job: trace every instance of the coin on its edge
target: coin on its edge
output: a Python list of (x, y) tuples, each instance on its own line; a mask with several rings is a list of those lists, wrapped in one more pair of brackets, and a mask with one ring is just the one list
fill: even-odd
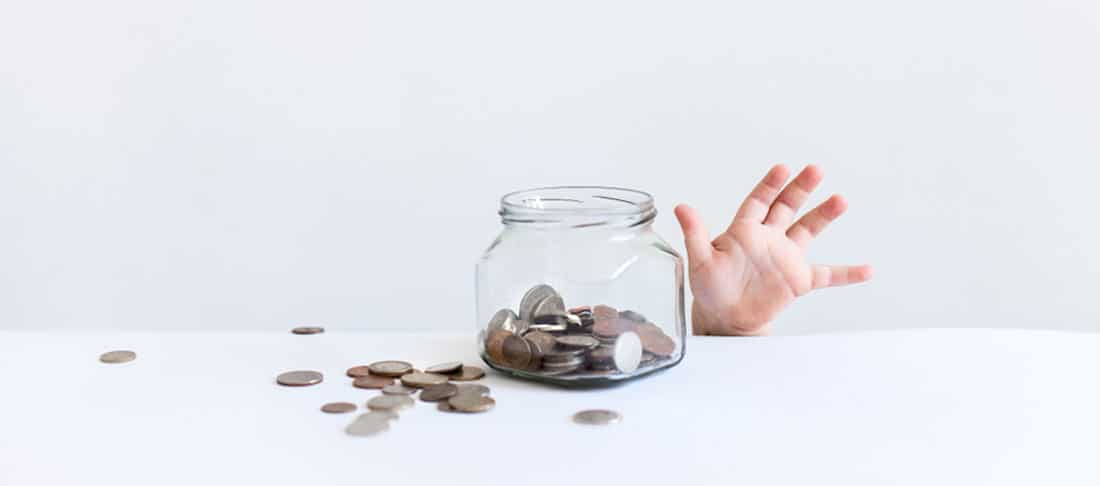
[(99, 360), (104, 363), (113, 364), (126, 363), (136, 359), (136, 352), (125, 350), (117, 350), (104, 353), (100, 355)]
[(607, 425), (617, 423), (621, 420), (621, 415), (614, 411), (602, 409), (596, 409), (592, 410), (584, 410), (576, 413), (573, 417), (573, 422), (584, 425)]

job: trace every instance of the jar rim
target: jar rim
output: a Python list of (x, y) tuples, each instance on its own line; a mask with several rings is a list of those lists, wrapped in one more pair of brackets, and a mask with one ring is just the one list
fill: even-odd
[(644, 191), (620, 187), (606, 186), (563, 185), (534, 188), (506, 193), (500, 200), (500, 214), (505, 223), (562, 224), (575, 227), (590, 226), (601, 226), (626, 223), (632, 226), (649, 222), (655, 217), (654, 200), (652, 195)]

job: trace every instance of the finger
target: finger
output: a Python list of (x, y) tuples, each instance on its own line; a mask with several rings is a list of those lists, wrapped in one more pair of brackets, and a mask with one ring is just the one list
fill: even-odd
[(748, 219), (761, 223), (767, 215), (769, 209), (789, 176), (789, 171), (784, 165), (780, 164), (772, 167), (744, 201), (736, 214), (735, 219)]
[(843, 214), (847, 208), (847, 202), (841, 195), (834, 195), (803, 216), (787, 230), (786, 235), (804, 249), (809, 245), (810, 241), (819, 234), (833, 221)]
[(852, 266), (839, 266), (813, 265), (813, 282), (812, 289), (817, 289), (861, 283), (870, 280), (872, 276), (872, 267), (868, 265)]
[(689, 268), (695, 268), (708, 262), (714, 249), (710, 242), (709, 234), (697, 211), (685, 204), (680, 204), (675, 208), (674, 212), (680, 224), (683, 233), (689, 261)]
[(771, 206), (766, 218), (763, 224), (781, 227), (786, 227), (790, 225), (798, 211), (821, 181), (823, 176), (822, 172), (816, 165), (808, 165), (784, 188)]

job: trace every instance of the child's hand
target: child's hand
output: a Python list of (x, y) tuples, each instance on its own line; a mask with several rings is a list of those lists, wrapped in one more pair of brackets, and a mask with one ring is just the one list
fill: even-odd
[(794, 218), (798, 210), (821, 180), (823, 173), (815, 166), (809, 165), (784, 189), (790, 171), (783, 164), (773, 167), (742, 204), (729, 228), (712, 241), (697, 212), (691, 207), (681, 204), (674, 210), (683, 230), (689, 261), (689, 278), (694, 297), (692, 318), (694, 334), (737, 335), (766, 334), (774, 317), (796, 298), (812, 290), (867, 281), (871, 276), (871, 266), (839, 266), (811, 265), (805, 259), (805, 252), (811, 241), (846, 210), (847, 204), (841, 196), (834, 195), (795, 222)]

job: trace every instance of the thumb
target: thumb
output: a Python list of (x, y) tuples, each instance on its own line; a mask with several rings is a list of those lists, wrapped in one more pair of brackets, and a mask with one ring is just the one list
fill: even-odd
[(699, 215), (695, 209), (685, 204), (679, 204), (674, 211), (682, 230), (689, 261), (689, 266), (693, 268), (706, 263), (710, 259), (713, 248), (709, 240), (709, 234)]

